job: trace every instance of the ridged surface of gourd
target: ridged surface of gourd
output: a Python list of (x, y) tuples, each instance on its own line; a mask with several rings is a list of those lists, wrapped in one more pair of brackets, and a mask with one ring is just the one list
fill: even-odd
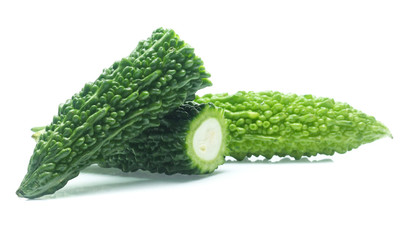
[(269, 158), (275, 156), (290, 156), (298, 159), (304, 156), (314, 156), (318, 154), (331, 155), (335, 153), (344, 153), (358, 147), (363, 144), (372, 142), (380, 138), (391, 135), (390, 130), (373, 117), (365, 114), (345, 103), (337, 102), (330, 98), (316, 97), (309, 95), (284, 94), (279, 92), (245, 92), (241, 91), (232, 95), (226, 94), (209, 94), (199, 97), (194, 100), (199, 103), (205, 103), (210, 102), (225, 110), (225, 116), (227, 123), (230, 139), (227, 145), (229, 155), (239, 160), (252, 156), (262, 156)]
[[(140, 169), (148, 171), (169, 174), (204, 174), (213, 172), (218, 166), (224, 163), (224, 157), (226, 134), (226, 130), (225, 121), (222, 110), (217, 108), (211, 104), (197, 104), (192, 102), (188, 102), (166, 116), (165, 116), (159, 127), (146, 129), (143, 133), (129, 141), (129, 143), (122, 145), (125, 150), (118, 154), (110, 156), (98, 164), (103, 167), (114, 167), (126, 172), (132, 172)], [(195, 133), (203, 122), (212, 119), (216, 119), (220, 126), (220, 133), (215, 132), (213, 137), (220, 138), (217, 148), (218, 152), (214, 154), (212, 159), (205, 160), (201, 158), (195, 153), (192, 139)]]
[(104, 70), (97, 80), (92, 83), (87, 83), (81, 91), (63, 104), (59, 106), (58, 114), (41, 135), (30, 160), (27, 173), (16, 193), (22, 197), (33, 198), (52, 193), (64, 186), (69, 180), (77, 176), (82, 169), (96, 162), (98, 158), (116, 151), (116, 147), (125, 139), (132, 139), (148, 128), (158, 126), (161, 118), (181, 105), (188, 99), (193, 99), (196, 91), (212, 84), (206, 79), (210, 76), (204, 69), (202, 60), (195, 56), (193, 48), (183, 42), (173, 30), (160, 29), (153, 32), (152, 36), (146, 40), (140, 42), (136, 48), (128, 57), (116, 62), (109, 68)]

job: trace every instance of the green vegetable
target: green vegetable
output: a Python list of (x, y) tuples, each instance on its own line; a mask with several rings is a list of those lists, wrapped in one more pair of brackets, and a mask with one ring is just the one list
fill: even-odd
[(213, 172), (218, 166), (224, 163), (224, 157), (226, 133), (225, 118), (224, 120), (223, 111), (216, 108), (211, 104), (197, 104), (192, 102), (188, 102), (164, 117), (159, 127), (146, 129), (141, 135), (130, 140), (126, 146), (126, 150), (118, 154), (111, 156), (98, 164), (103, 167), (113, 167), (118, 168), (126, 172), (130, 171), (132, 172), (139, 169), (154, 172), (169, 174), (181, 173), (182, 174), (204, 174)]
[(28, 170), (17, 192), (19, 197), (34, 198), (53, 193), (64, 186), (71, 179), (77, 176), (82, 169), (94, 163), (101, 157), (115, 152), (115, 147), (127, 139), (133, 139), (140, 134), (147, 128), (159, 126), (160, 120), (168, 113), (176, 109), (187, 100), (192, 100), (197, 90), (211, 85), (201, 59), (195, 56), (194, 49), (180, 40), (173, 30), (165, 30), (160, 28), (153, 32), (152, 36), (146, 40), (140, 42), (136, 48), (128, 57), (116, 62), (102, 73), (95, 82), (86, 84), (83, 89), (64, 104), (60, 105), (58, 113), (40, 136), (29, 163)]
[(267, 158), (277, 155), (282, 157), (288, 155), (297, 159), (303, 156), (313, 156), (319, 154), (332, 155), (336, 152), (343, 153), (358, 147), (363, 144), (372, 142), (380, 138), (391, 135), (390, 131), (373, 117), (356, 110), (346, 103), (336, 102), (330, 98), (314, 97), (310, 95), (299, 96), (295, 94), (285, 94), (278, 92), (245, 92), (241, 91), (232, 95), (226, 94), (208, 94), (201, 97), (196, 97), (195, 101), (199, 103), (211, 102), (217, 106), (224, 109), (229, 135), (229, 141), (227, 145), (229, 155), (241, 161), (246, 157), (262, 155)]
[[(149, 128), (133, 139), (122, 143), (120, 152), (106, 158), (97, 162), (99, 166), (107, 168), (118, 168), (125, 172), (133, 172), (139, 169), (154, 172), (169, 174), (204, 174), (213, 172), (218, 166), (224, 163), (225, 150), (226, 146), (225, 143), (227, 134), (224, 115), (222, 109), (216, 108), (212, 103), (204, 104), (198, 104), (194, 102), (186, 102), (174, 111), (168, 114), (162, 119), (159, 127)], [(34, 133), (32, 136), (37, 142), (39, 137), (43, 132), (43, 126), (31, 129)]]

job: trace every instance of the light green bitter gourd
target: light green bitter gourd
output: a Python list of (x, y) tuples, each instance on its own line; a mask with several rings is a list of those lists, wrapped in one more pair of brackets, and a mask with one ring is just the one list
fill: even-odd
[(148, 39), (140, 42), (136, 48), (128, 57), (116, 62), (102, 73), (94, 82), (86, 84), (82, 90), (60, 106), (58, 113), (40, 136), (29, 163), (28, 170), (17, 192), (19, 197), (34, 198), (53, 193), (64, 186), (71, 179), (77, 176), (82, 169), (94, 163), (103, 156), (112, 154), (120, 150), (117, 146), (126, 139), (133, 139), (148, 128), (159, 126), (160, 120), (168, 113), (176, 109), (186, 101), (193, 99), (197, 90), (212, 85), (208, 79), (209, 75), (204, 69), (202, 60), (194, 54), (194, 49), (182, 41), (174, 31), (159, 28)]
[(216, 106), (224, 109), (229, 135), (229, 141), (227, 145), (227, 154), (239, 160), (252, 156), (263, 156), (270, 159), (275, 155), (283, 157), (288, 156), (298, 159), (304, 156), (310, 157), (319, 154), (332, 155), (336, 153), (344, 153), (358, 147), (363, 144), (369, 143), (386, 136), (391, 137), (389, 129), (374, 118), (356, 109), (345, 103), (337, 102), (330, 98), (316, 97), (309, 95), (284, 94), (276, 91), (258, 92), (247, 92), (241, 91), (234, 94), (208, 94), (194, 99), (198, 103), (212, 103)]

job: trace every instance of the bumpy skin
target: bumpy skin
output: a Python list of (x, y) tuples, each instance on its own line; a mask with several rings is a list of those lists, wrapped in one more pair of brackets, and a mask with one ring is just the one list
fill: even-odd
[[(213, 172), (218, 166), (224, 163), (224, 159), (226, 132), (225, 120), (223, 115), (223, 111), (210, 104), (197, 104), (193, 102), (188, 102), (183, 105), (163, 118), (159, 127), (147, 129), (139, 136), (130, 140), (129, 143), (124, 146), (125, 150), (118, 154), (109, 157), (98, 163), (102, 167), (114, 167), (126, 172), (132, 172), (140, 169), (152, 172), (163, 173), (170, 175), (178, 173), (183, 174), (205, 174)], [(187, 136), (191, 139), (192, 135), (195, 131), (194, 126), (198, 126), (198, 123), (191, 125), (195, 121), (202, 121), (208, 118), (216, 118), (222, 127), (222, 140), (221, 147), (216, 158), (205, 162), (192, 153), (192, 142), (187, 141)]]
[(156, 127), (163, 116), (177, 108), (187, 100), (193, 99), (196, 91), (212, 84), (206, 79), (210, 76), (204, 69), (202, 60), (195, 56), (193, 48), (183, 42), (173, 30), (156, 29), (150, 38), (140, 42), (136, 48), (128, 57), (116, 62), (102, 73), (93, 83), (86, 84), (83, 89), (64, 104), (60, 105), (58, 115), (54, 117), (52, 123), (46, 127), (45, 131), (40, 137), (29, 163), (28, 171), (17, 192), (18, 196), (30, 198), (34, 198), (53, 193), (79, 174), (80, 170), (96, 162), (101, 156), (113, 153), (116, 146), (126, 139), (133, 139), (148, 127)]
[(228, 154), (238, 160), (242, 160), (246, 157), (262, 155), (267, 158), (275, 156), (290, 156), (298, 159), (304, 156), (313, 156), (319, 154), (332, 155), (336, 152), (344, 153), (358, 147), (363, 144), (372, 142), (380, 138), (391, 135), (390, 131), (373, 117), (356, 110), (346, 103), (336, 102), (332, 99), (328, 98), (314, 97), (310, 95), (299, 96), (295, 94), (285, 94), (278, 92), (245, 92), (241, 91), (232, 95), (224, 94), (208, 94), (201, 97), (196, 97), (195, 101), (199, 103), (211, 102), (217, 106), (224, 109), (230, 137), (227, 144)]

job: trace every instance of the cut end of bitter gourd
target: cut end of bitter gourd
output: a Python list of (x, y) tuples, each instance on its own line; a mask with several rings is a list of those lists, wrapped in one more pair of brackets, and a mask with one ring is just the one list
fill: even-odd
[(211, 107), (205, 107), (201, 112), (191, 123), (189, 127), (189, 133), (186, 137), (186, 144), (187, 154), (195, 167), (199, 168), (201, 173), (208, 173), (212, 172), (220, 165), (224, 162), (225, 142), (225, 130), (226, 132), (225, 122), (223, 116), (223, 112)]
[(140, 169), (154, 173), (163, 173), (168, 175), (177, 174), (205, 174), (212, 173), (219, 166), (224, 163), (227, 137), (226, 123), (223, 110), (210, 103), (206, 104), (198, 104), (194, 102), (186, 102), (178, 108), (164, 117), (159, 127), (152, 128), (148, 129), (138, 136), (128, 140), (128, 145), (125, 151), (113, 156), (111, 156), (98, 163), (101, 167), (114, 167), (126, 172), (132, 172)]

